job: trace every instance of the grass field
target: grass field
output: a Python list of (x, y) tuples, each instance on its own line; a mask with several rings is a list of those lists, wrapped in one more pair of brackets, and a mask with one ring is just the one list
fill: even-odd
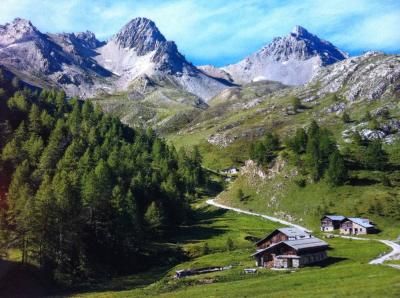
[[(371, 177), (364, 175), (373, 175), (369, 172), (357, 174), (361, 177), (351, 184), (333, 188), (323, 180), (317, 183), (312, 183), (308, 181), (304, 187), (297, 186), (296, 180), (303, 178), (297, 172), (296, 168), (281, 159), (282, 166), (281, 170), (268, 178), (263, 179), (254, 174), (256, 167), (246, 169), (246, 173), (238, 177), (219, 197), (220, 201), (228, 205), (273, 216), (291, 221), (308, 227), (315, 231), (319, 231), (320, 219), (324, 214), (340, 214), (350, 217), (366, 217), (371, 219), (381, 231), (377, 234), (366, 236), (371, 238), (396, 239), (400, 234), (399, 226), (400, 220), (394, 213), (400, 205), (400, 187), (393, 185), (389, 187), (384, 185), (378, 181), (373, 181)], [(244, 194), (245, 198), (240, 199), (237, 194), (240, 188)], [(369, 180), (369, 184), (362, 184), (363, 179)]]
[[(198, 223), (192, 226), (182, 227), (181, 236), (174, 240), (191, 256), (187, 261), (170, 268), (157, 268), (145, 273), (116, 279), (97, 288), (90, 289), (86, 292), (74, 293), (78, 297), (229, 297), (345, 297), (395, 297), (400, 295), (400, 273), (395, 269), (384, 266), (368, 265), (368, 261), (389, 250), (386, 246), (378, 242), (372, 241), (360, 241), (344, 239), (326, 239), (332, 248), (328, 253), (330, 258), (324, 263), (294, 271), (273, 271), (261, 268), (256, 275), (243, 275), (243, 268), (254, 267), (254, 260), (249, 256), (254, 250), (254, 244), (244, 238), (248, 236), (260, 237), (273, 230), (277, 225), (268, 221), (255, 217), (239, 214), (229, 211), (218, 210), (213, 207), (206, 207), (203, 202), (196, 207)], [(209, 266), (226, 266), (233, 265), (232, 269), (224, 271), (183, 278), (178, 280), (173, 278), (175, 270), (186, 268), (199, 268)], [(228, 238), (233, 239), (234, 249), (228, 252), (226, 243)], [(208, 243), (209, 249), (208, 254), (203, 254), (204, 243)]]

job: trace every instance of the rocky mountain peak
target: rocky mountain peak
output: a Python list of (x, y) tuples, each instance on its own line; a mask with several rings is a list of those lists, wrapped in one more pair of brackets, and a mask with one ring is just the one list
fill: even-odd
[(102, 45), (103, 43), (98, 40), (93, 32), (86, 30), (88, 31), (76, 33), (75, 35), (76, 39), (80, 40), (81, 41), (83, 46), (88, 47), (86, 48), (94, 49)]
[(292, 29), (291, 34), (292, 36), (299, 37), (308, 37), (310, 34), (304, 27), (297, 25)]
[(234, 82), (241, 84), (253, 81), (266, 80), (278, 81), (290, 85), (300, 85), (306, 83), (311, 80), (317, 70), (321, 67), (346, 59), (348, 55), (337, 48), (332, 44), (311, 33), (301, 26), (295, 26), (291, 32), (286, 36), (274, 38), (271, 42), (258, 51), (239, 62), (222, 68), (226, 72), (233, 78)]
[(7, 46), (13, 43), (29, 41), (34, 39), (41, 35), (41, 34), (37, 29), (30, 21), (20, 18), (15, 18), (11, 23), (7, 23), (3, 26), (0, 26), (0, 46)]
[(121, 47), (126, 48), (134, 48), (139, 56), (141, 56), (156, 49), (159, 44), (166, 42), (166, 40), (157, 27), (154, 22), (146, 18), (135, 18), (125, 25), (113, 38)]
[(269, 44), (263, 48), (260, 54), (264, 56), (269, 56), (273, 58), (277, 61), (286, 61), (292, 59), (303, 61), (315, 57), (319, 57), (321, 61), (322, 65), (328, 65), (341, 60), (348, 58), (347, 54), (341, 51), (329, 42), (321, 39), (308, 31), (304, 27), (296, 25), (288, 36), (276, 38)]

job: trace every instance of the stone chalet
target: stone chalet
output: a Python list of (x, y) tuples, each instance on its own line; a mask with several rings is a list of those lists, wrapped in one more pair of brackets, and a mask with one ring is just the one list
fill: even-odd
[(287, 227), (285, 228), (277, 229), (256, 243), (257, 248), (257, 252), (252, 255), (256, 260), (256, 265), (261, 267), (274, 268), (298, 268), (313, 263), (321, 261), (327, 258), (327, 254), (328, 244), (306, 232), (296, 228)]
[(340, 233), (343, 234), (352, 235), (367, 234), (374, 233), (376, 230), (374, 224), (369, 221), (371, 220), (364, 218), (347, 218), (341, 223), (340, 228)]
[(346, 219), (344, 216), (340, 215), (325, 215), (325, 216), (321, 218), (321, 231), (326, 232), (330, 232), (339, 229), (342, 222)]

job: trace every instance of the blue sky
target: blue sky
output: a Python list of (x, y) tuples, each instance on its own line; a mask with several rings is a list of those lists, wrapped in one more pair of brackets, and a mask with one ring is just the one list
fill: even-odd
[(400, 0), (394, 0), (242, 0), (231, 1), (223, 0), (163, 0), (102, 0), (98, 1), (78, 0), (0, 0), (0, 25), (19, 17), (30, 19), (34, 25), (44, 32), (71, 32), (91, 30), (101, 39), (107, 39), (132, 18), (141, 16), (153, 19), (166, 38), (176, 42), (180, 50), (189, 60), (198, 65), (205, 64), (223, 65), (236, 62), (271, 41), (273, 37), (287, 35), (295, 25), (301, 25), (313, 33), (332, 42), (337, 46), (353, 55), (369, 50), (380, 50), (393, 53), (400, 53)]

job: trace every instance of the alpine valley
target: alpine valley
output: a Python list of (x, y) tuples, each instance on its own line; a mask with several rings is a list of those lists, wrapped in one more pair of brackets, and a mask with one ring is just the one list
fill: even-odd
[[(19, 274), (32, 279), (32, 271), (44, 268), (47, 275), (33, 280), (50, 280), (55, 289), (37, 285), (36, 294), (118, 297), (293, 297), (399, 297), (400, 225), (400, 55), (370, 51), (354, 57), (298, 25), (284, 37), (278, 37), (237, 63), (224, 66), (194, 65), (180, 53), (174, 41), (168, 41), (153, 22), (146, 18), (134, 18), (106, 41), (101, 41), (90, 31), (75, 33), (42, 33), (28, 20), (17, 18), (0, 27), (0, 207), (7, 211), (0, 214), (0, 253), (5, 252), (10, 262), (20, 258), (31, 267), (31, 274), (19, 269), (9, 276), (17, 283)], [(253, 272), (255, 242), (283, 225), (282, 221), (310, 229), (330, 247), (327, 260), (293, 271), (260, 268)], [(374, 235), (359, 235), (353, 239), (343, 238), (335, 231), (330, 234), (320, 232), (321, 217), (334, 214), (350, 218), (368, 218), (377, 229)], [(16, 290), (2, 282), (2, 267), (0, 262), (0, 291), (14, 295)], [(197, 268), (209, 272), (198, 275), (189, 270)], [(192, 272), (193, 276), (177, 278), (182, 273)], [(267, 221), (258, 215), (270, 216)]]

